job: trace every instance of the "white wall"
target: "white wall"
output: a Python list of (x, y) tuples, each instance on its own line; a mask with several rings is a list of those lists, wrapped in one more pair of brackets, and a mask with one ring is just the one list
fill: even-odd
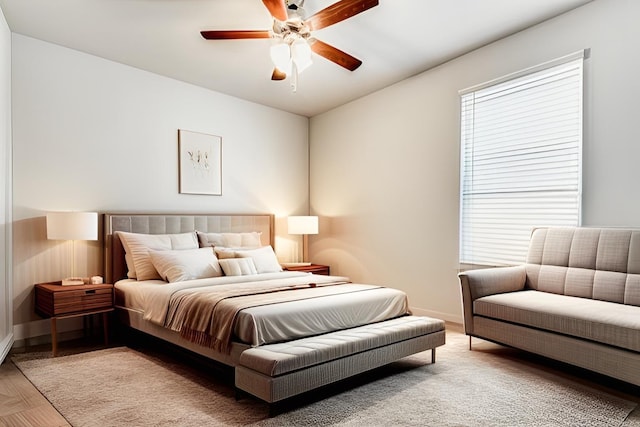
[(11, 219), (12, 215), (11, 182), (11, 33), (0, 8), (0, 164), (2, 168), (0, 174), (0, 363), (4, 360), (13, 342), (13, 328), (11, 264)]
[(637, 0), (597, 0), (578, 9), (477, 50), (410, 79), (311, 119), (311, 209), (325, 219), (325, 228), (311, 239), (310, 253), (313, 261), (330, 264), (334, 273), (347, 275), (356, 281), (381, 283), (405, 289), (416, 312), (437, 315), (447, 320), (462, 321), (458, 280), (459, 136), (459, 90), (586, 48), (591, 48), (591, 58), (585, 62), (585, 115), (583, 179), (583, 225), (640, 227), (640, 198), (636, 197), (640, 173), (637, 163), (640, 153), (637, 100), (640, 96), (640, 52), (638, 48), (640, 4)]
[[(13, 49), (14, 239), (14, 300), (16, 340), (48, 332), (48, 322), (39, 321), (33, 310), (33, 284), (69, 276), (71, 251), (68, 244), (46, 240), (44, 214), (50, 210), (68, 210), (110, 212), (175, 212), (190, 213), (213, 212), (263, 212), (276, 214), (276, 249), (283, 260), (294, 258), (297, 242), (290, 241), (283, 224), (287, 215), (306, 213), (308, 204), (308, 118), (255, 104), (21, 35), (13, 34)], [(178, 193), (177, 129), (184, 129), (223, 136), (223, 196), (184, 195)], [(90, 275), (103, 271), (99, 242), (76, 242), (76, 272), (80, 275)]]

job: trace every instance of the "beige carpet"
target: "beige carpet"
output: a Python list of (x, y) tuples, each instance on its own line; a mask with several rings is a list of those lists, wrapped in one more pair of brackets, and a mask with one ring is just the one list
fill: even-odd
[(245, 425), (268, 426), (472, 426), (640, 426), (640, 410), (634, 401), (596, 390), (568, 375), (522, 356), (519, 352), (479, 341), (474, 350), (468, 352), (466, 337), (453, 333), (444, 347), (439, 348), (437, 364), (430, 364), (428, 352), (416, 355), (335, 387), (313, 393), (293, 403), (287, 411), (269, 419), (267, 405), (250, 397), (236, 402), (230, 378), (220, 379), (220, 372), (207, 371), (208, 366), (177, 359), (178, 353), (159, 353), (144, 348), (137, 350), (121, 347), (55, 358), (34, 358), (34, 354), (17, 355), (13, 360), (19, 368), (73, 426), (234, 426)]

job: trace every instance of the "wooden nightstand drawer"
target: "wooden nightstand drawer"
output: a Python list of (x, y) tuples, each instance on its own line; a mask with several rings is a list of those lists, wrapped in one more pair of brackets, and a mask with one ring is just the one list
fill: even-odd
[(62, 286), (55, 284), (38, 284), (35, 286), (36, 300), (35, 308), (39, 315), (50, 317), (82, 312), (88, 312), (96, 310), (113, 308), (113, 286), (109, 284), (94, 285)]

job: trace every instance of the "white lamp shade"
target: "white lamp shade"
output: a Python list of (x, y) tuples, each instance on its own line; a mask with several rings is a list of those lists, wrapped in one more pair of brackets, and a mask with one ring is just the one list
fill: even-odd
[(319, 227), (318, 226), (318, 216), (289, 216), (288, 219), (288, 234), (318, 234)]
[(49, 212), (46, 216), (47, 239), (52, 240), (98, 240), (98, 215), (94, 212)]
[(271, 59), (276, 68), (286, 74), (290, 73), (292, 61), (291, 60), (291, 55), (289, 45), (285, 43), (280, 43), (273, 45), (270, 49), (270, 53)]
[(311, 48), (307, 41), (303, 39), (297, 39), (291, 46), (291, 56), (296, 65), (298, 72), (302, 72), (312, 64), (312, 53)]

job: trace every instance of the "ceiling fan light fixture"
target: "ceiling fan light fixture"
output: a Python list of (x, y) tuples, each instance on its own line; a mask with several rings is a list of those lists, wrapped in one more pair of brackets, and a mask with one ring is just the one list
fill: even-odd
[(209, 30), (200, 32), (203, 38), (207, 40), (254, 39), (272, 39), (276, 42), (271, 48), (270, 55), (275, 68), (272, 74), (272, 80), (284, 80), (290, 75), (295, 92), (298, 74), (307, 68), (312, 64), (311, 56), (312, 52), (350, 71), (354, 71), (362, 64), (360, 60), (330, 45), (312, 37), (312, 32), (325, 28), (343, 21), (379, 5), (379, 0), (338, 0), (331, 5), (324, 8), (307, 18), (303, 8), (305, 0), (261, 0), (273, 18), (272, 30)]
[(283, 42), (272, 45), (270, 49), (270, 56), (273, 63), (275, 67), (286, 74), (290, 73), (292, 64), (291, 57), (291, 53), (289, 45)]
[(291, 46), (291, 55), (292, 59), (296, 66), (296, 68), (299, 73), (303, 71), (307, 68), (312, 64), (312, 51), (310, 46), (306, 40), (302, 38), (299, 38), (293, 42)]

